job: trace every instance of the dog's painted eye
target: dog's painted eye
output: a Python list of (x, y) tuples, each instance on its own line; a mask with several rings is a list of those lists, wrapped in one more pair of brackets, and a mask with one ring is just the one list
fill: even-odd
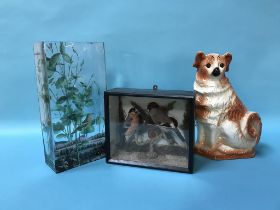
[(224, 63), (221, 63), (220, 66), (222, 68), (225, 66)]
[(207, 68), (210, 68), (211, 66), (210, 62), (209, 64), (208, 62), (206, 65)]

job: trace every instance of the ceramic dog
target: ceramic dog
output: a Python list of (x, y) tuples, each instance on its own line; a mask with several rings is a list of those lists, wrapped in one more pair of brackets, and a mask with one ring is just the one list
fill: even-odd
[(196, 109), (195, 114), (198, 127), (198, 138), (195, 147), (196, 153), (209, 158), (218, 160), (244, 158), (250, 158), (255, 156), (255, 147), (260, 138), (262, 126), (261, 119), (257, 113), (248, 111), (236, 94), (225, 74), (229, 69), (229, 65), (232, 59), (232, 55), (228, 52), (223, 55), (215, 54), (214, 53), (206, 55), (202, 52), (197, 52), (193, 66), (193, 67), (197, 68), (196, 77), (194, 84), (195, 95), (196, 97), (195, 101)]

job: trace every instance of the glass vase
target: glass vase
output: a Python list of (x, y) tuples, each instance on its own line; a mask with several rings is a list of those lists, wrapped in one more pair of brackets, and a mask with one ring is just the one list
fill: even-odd
[(37, 86), (39, 101), (41, 124), (45, 158), (47, 164), (57, 173), (104, 157), (104, 134), (105, 130), (104, 123), (104, 106), (103, 93), (106, 89), (104, 43), (80, 42), (36, 42), (34, 46), (35, 65), (36, 69)]

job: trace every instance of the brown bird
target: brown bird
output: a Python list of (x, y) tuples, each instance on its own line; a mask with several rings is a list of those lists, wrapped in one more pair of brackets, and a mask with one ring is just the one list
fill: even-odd
[(78, 131), (80, 131), (88, 126), (92, 124), (93, 120), (93, 115), (89, 113), (90, 114), (87, 114), (85, 119), (84, 120), (81, 124), (82, 125), (80, 125), (74, 129), (74, 131), (70, 134), (73, 134)]
[(177, 120), (173, 118), (168, 116), (168, 112), (172, 109), (175, 103), (175, 101), (174, 101), (165, 106), (160, 106), (158, 103), (154, 102), (150, 102), (147, 107), (147, 109), (154, 124), (157, 124), (163, 126), (169, 127), (173, 127), (173, 128), (178, 126), (178, 124)]

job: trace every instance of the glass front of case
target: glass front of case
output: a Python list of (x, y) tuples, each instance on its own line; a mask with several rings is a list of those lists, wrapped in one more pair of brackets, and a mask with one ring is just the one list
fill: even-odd
[(110, 141), (109, 146), (108, 162), (133, 165), (181, 171), (190, 172), (190, 157), (189, 152), (190, 144), (192, 139), (190, 135), (194, 135), (191, 130), (193, 126), (192, 124), (192, 99), (175, 98), (142, 97), (115, 95), (109, 95), (108, 99), (109, 105), (109, 109), (108, 113), (109, 117), (109, 137)]

